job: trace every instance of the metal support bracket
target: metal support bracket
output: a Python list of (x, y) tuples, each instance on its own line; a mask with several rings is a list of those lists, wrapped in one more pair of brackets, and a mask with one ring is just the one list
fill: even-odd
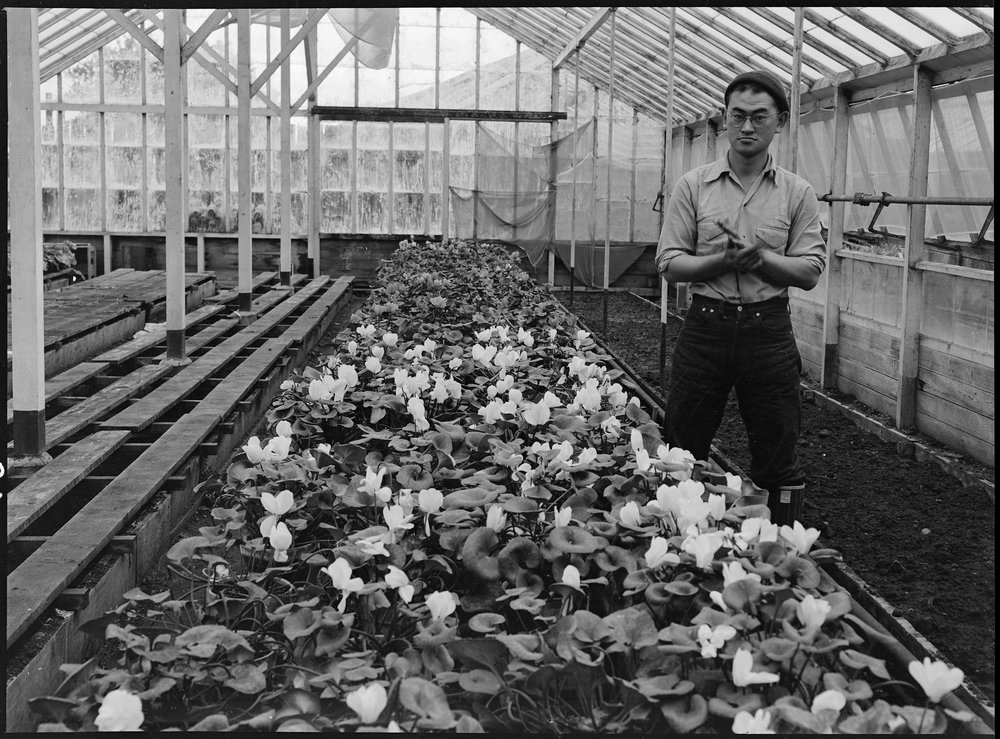
[(664, 201), (664, 193), (661, 191), (657, 193), (656, 197), (652, 206), (652, 210), (655, 212), (662, 212), (662, 205)]
[(979, 247), (985, 240), (985, 235), (994, 218), (994, 206), (991, 206), (988, 214), (973, 245)]

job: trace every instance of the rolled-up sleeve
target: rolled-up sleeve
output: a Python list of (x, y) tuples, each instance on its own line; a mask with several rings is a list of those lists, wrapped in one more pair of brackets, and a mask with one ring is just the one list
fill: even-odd
[(827, 265), (827, 252), (821, 229), (819, 204), (813, 189), (808, 183), (804, 183), (797, 195), (793, 208), (786, 256), (803, 258), (815, 266), (817, 274), (821, 274)]
[(672, 192), (664, 214), (664, 218), (656, 253), (655, 262), (661, 276), (672, 259), (682, 254), (694, 254), (697, 241), (697, 224), (694, 199), (692, 189), (691, 178), (687, 174), (678, 180)]

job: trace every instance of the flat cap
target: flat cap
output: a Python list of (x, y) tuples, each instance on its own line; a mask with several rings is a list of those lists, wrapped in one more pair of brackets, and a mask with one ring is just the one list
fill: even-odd
[(779, 112), (789, 111), (789, 103), (782, 82), (773, 74), (764, 70), (755, 70), (737, 75), (729, 84), (725, 90), (724, 103), (727, 107), (730, 95), (733, 90), (745, 84), (752, 84), (766, 91), (773, 97)]

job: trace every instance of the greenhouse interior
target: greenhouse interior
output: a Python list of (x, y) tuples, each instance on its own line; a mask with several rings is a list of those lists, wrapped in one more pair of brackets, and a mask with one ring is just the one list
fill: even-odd
[[(620, 733), (994, 733), (994, 7), (698, 7), (4, 8), (7, 262), (7, 412), (2, 499), (7, 516), (7, 731), (173, 730)], [(682, 272), (698, 253), (756, 261), (754, 280), (811, 237), (819, 274), (752, 297), (752, 311), (780, 302), (796, 362), (793, 421), (764, 433), (740, 384), (723, 387), (708, 455), (676, 445), (692, 418), (670, 417), (698, 312), (738, 308), (705, 295), (716, 274)], [(779, 246), (731, 231), (760, 185), (787, 183), (805, 196), (778, 214)], [(789, 428), (806, 500), (764, 483), (764, 455)], [(717, 172), (749, 193), (731, 214), (710, 195)], [(750, 125), (758, 142), (759, 179), (737, 182)], [(764, 98), (754, 115), (733, 102)]]

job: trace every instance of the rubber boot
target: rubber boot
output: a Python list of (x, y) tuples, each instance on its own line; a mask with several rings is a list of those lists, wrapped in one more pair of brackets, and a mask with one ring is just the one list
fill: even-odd
[(772, 491), (769, 497), (768, 506), (771, 512), (771, 522), (779, 526), (784, 525), (792, 526), (796, 520), (805, 525), (802, 519), (805, 484), (783, 485)]

